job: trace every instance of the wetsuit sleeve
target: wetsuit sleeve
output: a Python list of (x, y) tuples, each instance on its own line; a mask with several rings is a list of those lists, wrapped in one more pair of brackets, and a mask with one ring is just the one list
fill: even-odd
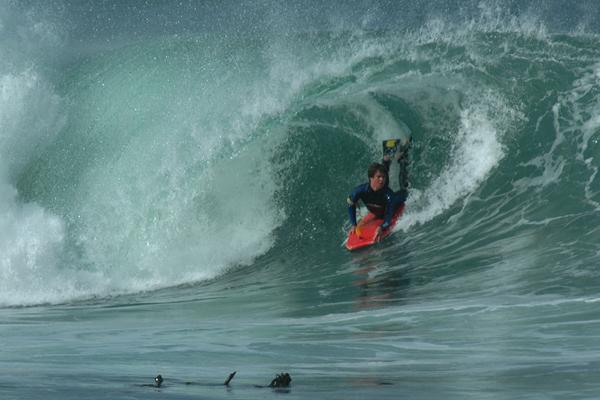
[(390, 225), (394, 210), (392, 199), (392, 195), (389, 191), (386, 195), (386, 204), (384, 220), (383, 224), (381, 225), (381, 229), (387, 229)]
[[(350, 221), (353, 226), (355, 226), (357, 225), (356, 216), (356, 205), (354, 204), (348, 206), (348, 213)], [(350, 204), (350, 196), (348, 199)]]
[(357, 225), (356, 214), (356, 207), (361, 194), (363, 190), (364, 185), (360, 185), (355, 188), (352, 192), (347, 199), (348, 207), (348, 213), (350, 221), (352, 225)]

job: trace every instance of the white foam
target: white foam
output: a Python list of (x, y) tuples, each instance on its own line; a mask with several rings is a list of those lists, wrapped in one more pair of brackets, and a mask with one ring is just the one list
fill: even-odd
[(65, 275), (59, 270), (65, 235), (65, 226), (61, 218), (49, 212), (36, 203), (25, 203), (21, 200), (15, 186), (16, 180), (31, 161), (36, 159), (54, 139), (65, 122), (61, 111), (62, 103), (60, 97), (56, 95), (53, 88), (38, 71), (35, 58), (41, 47), (56, 45), (59, 39), (57, 31), (49, 25), (37, 20), (34, 12), (30, 10), (26, 16), (16, 14), (10, 5), (0, 5), (0, 30), (2, 34), (0, 41), (0, 53), (3, 57), (0, 61), (0, 305), (19, 305), (62, 300), (73, 297), (68, 283), (63, 282)]
[[(489, 112), (486, 108), (486, 102), (482, 101), (481, 105), (473, 105), (463, 110), (460, 117), (460, 126), (455, 138), (450, 165), (424, 191), (413, 191), (409, 200), (409, 206), (405, 215), (400, 221), (396, 229), (407, 229), (413, 225), (425, 223), (449, 208), (458, 201), (465, 198), (474, 192), (502, 158), (504, 154), (500, 140), (501, 135), (489, 116)], [(493, 103), (498, 104), (494, 99)]]
[(24, 204), (19, 201), (12, 179), (37, 154), (34, 150), (41, 150), (50, 142), (63, 122), (58, 113), (60, 100), (31, 68), (19, 74), (5, 74), (0, 77), (0, 305), (29, 304), (33, 302), (56, 300), (60, 295), (45, 289), (58, 279), (58, 260), (61, 253), (64, 236), (64, 226), (61, 220), (34, 203)]
[(62, 249), (64, 234), (64, 227), (62, 221), (57, 217), (47, 212), (35, 204), (19, 204), (16, 199), (16, 191), (11, 186), (4, 184), (0, 186), (0, 305), (30, 304), (38, 302), (56, 300), (62, 296), (49, 293), (60, 286), (60, 274), (58, 270), (58, 259)]
[[(417, 43), (442, 42), (471, 41), (472, 36), (487, 32), (500, 33), (515, 33), (530, 37), (535, 37), (542, 40), (548, 38), (548, 32), (545, 25), (536, 13), (523, 13), (517, 16), (511, 14), (511, 10), (495, 1), (481, 1), (478, 5), (480, 12), (472, 16), (450, 20), (445, 17), (430, 18), (414, 35), (413, 40)], [(454, 13), (448, 16), (456, 17)]]

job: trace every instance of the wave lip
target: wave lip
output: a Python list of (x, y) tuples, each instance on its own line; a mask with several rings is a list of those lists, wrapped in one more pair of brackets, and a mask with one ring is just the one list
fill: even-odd
[(440, 175), (423, 191), (414, 190), (409, 201), (411, 205), (395, 229), (407, 229), (416, 224), (423, 224), (442, 213), (458, 201), (472, 194), (479, 186), (504, 156), (504, 152), (500, 140), (501, 135), (488, 117), (485, 107), (475, 106), (462, 111), (460, 117), (460, 127), (455, 138), (454, 147), (450, 156), (450, 163)]

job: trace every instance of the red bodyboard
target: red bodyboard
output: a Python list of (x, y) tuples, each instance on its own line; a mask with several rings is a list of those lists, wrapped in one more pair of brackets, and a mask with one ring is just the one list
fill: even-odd
[[(373, 213), (369, 212), (365, 217), (360, 220), (355, 231), (350, 233), (346, 242), (346, 248), (350, 251), (370, 246), (378, 242), (374, 240), (376, 229), (385, 221), (381, 218), (377, 218)], [(391, 220), (389, 227), (381, 232), (380, 240), (390, 235), (391, 232), (397, 221), (403, 213), (405, 205), (402, 205), (394, 214)]]

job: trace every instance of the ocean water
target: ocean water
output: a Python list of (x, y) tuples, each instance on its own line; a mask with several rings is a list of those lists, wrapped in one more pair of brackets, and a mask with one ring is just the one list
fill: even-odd
[[(265, 2), (126, 1), (0, 2), (0, 399), (292, 399), (592, 399), (600, 397), (600, 39), (600, 5), (592, 1), (401, 1)], [(413, 136), (410, 171), (411, 190), (405, 214), (390, 237), (372, 248), (351, 254), (343, 247), (348, 225), (345, 199), (352, 187), (366, 180), (366, 165), (379, 158), (383, 138)], [(292, 375), (292, 386), (283, 392), (261, 387), (283, 371)], [(157, 373), (165, 378), (162, 388), (151, 387)], [(238, 371), (229, 388), (221, 384), (232, 371)]]

